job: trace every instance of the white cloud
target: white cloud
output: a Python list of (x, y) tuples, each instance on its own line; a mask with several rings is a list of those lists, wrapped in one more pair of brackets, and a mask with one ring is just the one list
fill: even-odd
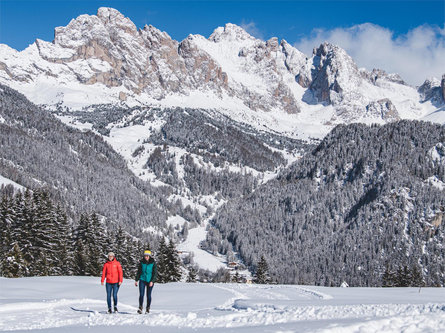
[(242, 28), (252, 36), (259, 39), (264, 40), (264, 37), (262, 33), (258, 27), (257, 27), (255, 22), (252, 21), (250, 22), (241, 21), (243, 22), (240, 25), (241, 29)]
[(295, 43), (295, 47), (307, 54), (311, 54), (313, 49), (325, 41), (338, 45), (346, 50), (349, 55), (354, 59), (359, 67), (364, 67), (368, 69), (379, 68), (391, 73), (399, 73), (404, 80), (413, 85), (420, 85), (426, 78), (433, 77), (440, 78), (445, 72), (445, 30), (435, 26), (423, 25), (413, 29), (403, 35), (395, 36), (393, 32), (383, 27), (368, 23), (345, 28), (338, 28), (330, 30), (317, 29), (313, 31), (311, 37), (302, 39)]

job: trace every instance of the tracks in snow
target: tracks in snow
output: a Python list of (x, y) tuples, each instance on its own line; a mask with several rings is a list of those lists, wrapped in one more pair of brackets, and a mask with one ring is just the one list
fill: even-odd
[[(207, 292), (209, 299), (217, 294), (226, 296), (217, 298), (212, 306), (205, 308), (195, 307), (192, 311), (183, 306), (161, 309), (153, 307), (153, 311), (148, 315), (137, 315), (135, 307), (121, 302), (118, 308), (128, 314), (103, 314), (105, 301), (91, 298), (75, 299), (57, 299), (50, 301), (25, 301), (0, 304), (0, 330), (50, 329), (72, 326), (81, 327), (115, 326), (149, 327), (164, 328), (171, 331), (183, 328), (202, 330), (218, 328), (242, 328), (258, 326), (287, 325), (315, 321), (335, 322), (342, 321), (349, 323), (349, 326), (333, 326), (328, 329), (340, 332), (366, 331), (362, 323), (377, 329), (369, 331), (387, 330), (391, 327), (404, 328), (408, 322), (420, 329), (428, 328), (432, 319), (436, 319), (445, 326), (445, 303), (399, 304), (343, 304), (330, 295), (325, 294), (315, 288), (295, 286), (241, 285), (233, 284), (195, 285), (194, 289), (185, 284), (177, 286), (186, 288), (185, 296), (199, 290)], [(167, 290), (175, 287), (166, 285)]]

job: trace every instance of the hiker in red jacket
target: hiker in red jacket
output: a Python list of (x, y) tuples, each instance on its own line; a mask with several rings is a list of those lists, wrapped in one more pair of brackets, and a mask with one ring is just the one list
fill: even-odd
[(112, 313), (111, 300), (111, 292), (113, 292), (114, 312), (118, 312), (117, 305), (117, 295), (119, 288), (123, 281), (123, 271), (120, 263), (116, 260), (113, 251), (108, 254), (108, 261), (104, 264), (102, 273), (101, 284), (104, 285), (104, 281), (106, 278), (106, 287), (107, 297), (108, 313)]

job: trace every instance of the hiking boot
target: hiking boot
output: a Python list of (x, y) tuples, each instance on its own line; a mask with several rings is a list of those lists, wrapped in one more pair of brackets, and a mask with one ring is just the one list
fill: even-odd
[(118, 311), (118, 309), (115, 305), (114, 310), (114, 312), (117, 313)]
[(142, 306), (140, 306), (137, 311), (138, 314), (142, 314), (142, 308), (143, 310)]
[(145, 313), (149, 313), (150, 311), (150, 307), (148, 307), (147, 306), (146, 311)]
[(112, 309), (110, 307), (108, 310), (109, 315), (110, 314), (112, 313)]

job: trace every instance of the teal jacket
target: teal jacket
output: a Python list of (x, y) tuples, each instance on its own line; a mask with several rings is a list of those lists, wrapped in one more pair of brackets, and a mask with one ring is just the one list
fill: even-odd
[(141, 280), (147, 282), (155, 282), (157, 273), (156, 264), (155, 260), (151, 257), (150, 257), (148, 261), (144, 259), (141, 260), (138, 266), (138, 269), (135, 281), (137, 281)]

